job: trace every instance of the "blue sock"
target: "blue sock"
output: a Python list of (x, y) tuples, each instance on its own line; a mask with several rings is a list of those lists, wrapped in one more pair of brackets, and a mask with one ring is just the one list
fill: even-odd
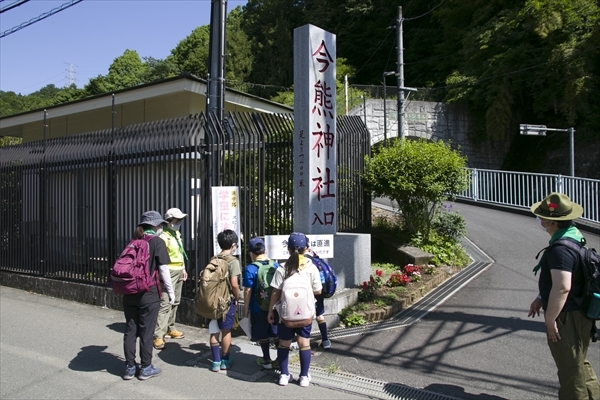
[(300, 362), (301, 369), (300, 376), (308, 376), (308, 371), (310, 366), (311, 358), (311, 350), (310, 346), (306, 346), (308, 347), (301, 347), (299, 352)]
[(213, 362), (216, 362), (221, 361), (220, 352), (220, 345), (218, 344), (215, 345), (211, 344), (211, 349)]
[(279, 366), (281, 373), (285, 375), (289, 375), (289, 371), (288, 366), (290, 347), (278, 347), (277, 352), (277, 358)]
[(264, 339), (259, 341), (260, 346), (262, 350), (263, 356), (263, 360), (266, 361), (270, 361), (269, 340), (270, 339)]
[(321, 335), (323, 341), (328, 340), (328, 334), (327, 325), (325, 321), (323, 322), (318, 324), (318, 325)]

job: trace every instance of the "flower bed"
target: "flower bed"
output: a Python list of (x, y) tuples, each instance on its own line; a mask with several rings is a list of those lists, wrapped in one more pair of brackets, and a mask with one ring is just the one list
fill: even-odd
[(416, 301), (441, 284), (455, 272), (453, 268), (440, 268), (430, 265), (423, 267), (409, 264), (401, 268), (388, 264), (374, 264), (373, 273), (368, 281), (363, 283), (359, 292), (359, 300), (357, 304), (342, 311), (341, 315), (342, 323), (346, 326), (361, 325), (365, 323), (388, 318), (396, 314)]

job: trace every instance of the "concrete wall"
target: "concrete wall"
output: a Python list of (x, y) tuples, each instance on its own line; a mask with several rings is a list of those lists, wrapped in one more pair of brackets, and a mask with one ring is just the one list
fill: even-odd
[[(510, 146), (510, 140), (503, 138), (495, 141), (489, 140), (478, 144), (472, 139), (474, 127), (474, 121), (466, 106), (445, 104), (433, 102), (408, 101), (405, 111), (405, 135), (409, 138), (414, 137), (450, 142), (453, 148), (457, 149), (467, 157), (467, 163), (469, 167), (489, 169), (500, 169), (507, 154)], [(387, 100), (385, 107), (386, 118), (384, 118), (384, 102), (379, 99), (371, 99), (366, 101), (366, 124), (371, 134), (371, 144), (382, 142), (385, 138), (398, 138), (397, 100)], [(357, 115), (365, 118), (365, 110), (361, 104), (348, 113), (352, 115)], [(386, 120), (387, 130), (384, 136), (384, 119)]]

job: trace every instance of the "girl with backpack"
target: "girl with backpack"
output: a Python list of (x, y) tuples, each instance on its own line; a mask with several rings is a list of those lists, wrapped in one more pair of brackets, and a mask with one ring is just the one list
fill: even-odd
[(158, 275), (154, 273), (158, 270), (168, 294), (171, 304), (173, 304), (175, 298), (168, 267), (170, 260), (165, 243), (158, 236), (162, 230), (162, 224), (166, 223), (157, 211), (147, 211), (142, 214), (142, 218), (134, 233), (134, 239), (143, 239), (147, 241), (149, 248), (149, 257), (147, 265), (149, 275), (154, 277), (156, 284), (151, 285), (148, 291), (132, 294), (123, 294), (123, 306), (126, 323), (126, 327), (124, 335), (124, 351), (126, 367), (123, 377), (124, 380), (132, 380), (136, 375), (136, 343), (138, 335), (140, 339), (140, 362), (138, 380), (145, 380), (161, 374), (161, 369), (152, 365), (154, 329), (156, 325), (160, 304)]
[(289, 354), (292, 339), (297, 335), (301, 369), (299, 383), (301, 387), (308, 387), (310, 382), (309, 370), (311, 359), (310, 336), (315, 310), (315, 295), (321, 294), (322, 286), (319, 271), (310, 259), (302, 254), (308, 246), (308, 241), (304, 233), (292, 233), (288, 239), (287, 245), (290, 256), (283, 267), (278, 267), (271, 283), (273, 290), (268, 315), (268, 322), (273, 324), (275, 320), (274, 308), (276, 308), (279, 319), (277, 330), (279, 338), (279, 345), (277, 351), (277, 359), (281, 373), (278, 385), (285, 386), (294, 379), (288, 368)]

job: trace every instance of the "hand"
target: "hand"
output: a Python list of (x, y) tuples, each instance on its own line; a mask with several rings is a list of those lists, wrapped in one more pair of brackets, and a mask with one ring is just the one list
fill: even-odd
[(538, 316), (540, 316), (540, 310), (542, 306), (542, 300), (537, 298), (531, 303), (528, 316), (533, 318), (537, 315)]
[(555, 343), (559, 341), (561, 337), (558, 330), (556, 321), (552, 321), (548, 322), (549, 321), (546, 322), (547, 334), (548, 336), (551, 341)]
[(244, 317), (248, 318), (249, 316), (249, 311), (247, 308), (244, 313)]
[(268, 313), (268, 320), (269, 324), (273, 324), (274, 322), (274, 313), (272, 309), (270, 309)]
[(175, 297), (170, 295), (169, 296), (169, 303), (170, 305), (174, 305), (175, 301)]
[(188, 277), (188, 275), (185, 269), (183, 271), (182, 277), (182, 281), (186, 281)]

